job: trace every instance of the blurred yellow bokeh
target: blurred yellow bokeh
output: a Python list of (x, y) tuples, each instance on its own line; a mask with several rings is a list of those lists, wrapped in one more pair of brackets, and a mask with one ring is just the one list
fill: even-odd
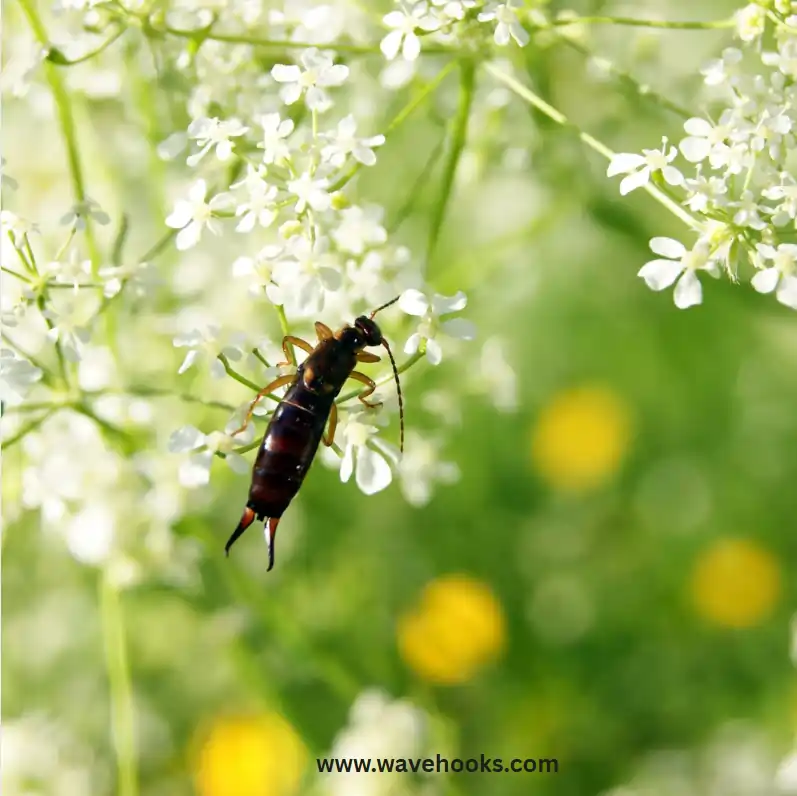
[(258, 716), (230, 716), (219, 718), (201, 737), (195, 775), (198, 796), (286, 796), (296, 792), (305, 766), (307, 752), (301, 739), (290, 724), (275, 712)]
[(505, 617), (500, 604), (489, 587), (482, 582), (465, 575), (456, 574), (440, 577), (425, 588), (415, 609), (403, 616), (398, 625), (398, 643), (400, 652), (407, 665), (420, 677), (428, 682), (440, 684), (458, 684), (470, 680), (484, 666), (497, 658), (504, 649), (506, 642)]
[(752, 626), (766, 619), (775, 607), (781, 590), (781, 574), (778, 562), (772, 554), (753, 541), (727, 538), (716, 542), (704, 552), (696, 562), (691, 583), (692, 595), (698, 613), (710, 622), (729, 628), (742, 628)]
[(613, 391), (601, 386), (584, 386), (559, 393), (543, 408), (532, 432), (532, 461), (537, 472), (549, 485), (556, 489), (577, 492), (589, 490), (603, 484), (617, 472), (628, 449), (630, 438), (630, 414), (624, 401)]

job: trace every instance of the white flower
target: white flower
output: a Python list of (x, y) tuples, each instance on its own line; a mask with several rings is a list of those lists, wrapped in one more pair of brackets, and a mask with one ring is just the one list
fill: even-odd
[(355, 138), (357, 123), (351, 114), (340, 121), (335, 134), (321, 134), (321, 138), (329, 142), (322, 150), (322, 158), (336, 167), (342, 167), (350, 153), (355, 160), (364, 165), (371, 166), (376, 163), (376, 156), (372, 148), (380, 146), (385, 142), (384, 134), (368, 138)]
[(719, 275), (717, 264), (712, 258), (711, 248), (708, 242), (701, 238), (696, 243), (692, 250), (688, 250), (678, 241), (665, 237), (657, 237), (650, 240), (650, 247), (653, 252), (669, 259), (656, 259), (645, 264), (638, 273), (652, 290), (659, 291), (668, 287), (678, 280), (674, 294), (674, 303), (680, 310), (702, 303), (702, 287), (695, 273), (696, 270), (704, 270), (714, 277)]
[(758, 271), (753, 277), (751, 283), (755, 290), (761, 293), (770, 293), (776, 290), (776, 297), (779, 302), (793, 309), (797, 309), (797, 244), (780, 244), (776, 249), (772, 246), (764, 244), (758, 244), (756, 248), (758, 252), (764, 259), (773, 261), (773, 266)]
[(401, 10), (392, 11), (383, 17), (384, 24), (393, 30), (384, 37), (380, 43), (380, 48), (384, 56), (389, 60), (395, 59), (400, 50), (405, 61), (415, 61), (420, 54), (421, 46), (420, 39), (414, 31), (418, 28), (425, 31), (435, 31), (440, 23), (428, 13), (426, 3), (422, 1), (408, 6), (405, 2), (400, 3)]
[(305, 101), (309, 109), (322, 112), (331, 107), (331, 102), (323, 87), (338, 86), (345, 81), (349, 73), (348, 67), (341, 64), (334, 64), (332, 58), (319, 52), (318, 48), (309, 48), (300, 57), (303, 69), (296, 65), (276, 64), (271, 71), (272, 77), (279, 83), (285, 84), (280, 92), (280, 96), (287, 106), (294, 103), (306, 92)]
[(157, 268), (147, 262), (135, 262), (128, 266), (106, 267), (100, 269), (98, 275), (102, 280), (106, 280), (103, 292), (104, 296), (109, 298), (115, 295), (122, 289), (123, 285), (136, 296), (142, 297), (150, 294), (162, 281)]
[(722, 197), (728, 192), (728, 186), (724, 179), (716, 177), (705, 178), (698, 174), (695, 179), (685, 179), (684, 188), (688, 191), (688, 196), (684, 204), (693, 211), (699, 213), (704, 213), (708, 210), (726, 203)]
[(797, 180), (786, 171), (780, 174), (781, 185), (772, 186), (763, 190), (764, 197), (774, 201), (782, 200), (781, 204), (774, 208), (772, 222), (775, 226), (783, 226), (797, 218)]
[(700, 71), (703, 75), (705, 84), (711, 86), (718, 86), (726, 83), (730, 85), (734, 85), (738, 74), (738, 69), (743, 59), (743, 52), (737, 48), (726, 48), (722, 53), (721, 58), (709, 62), (705, 68)]
[(734, 15), (737, 35), (742, 41), (751, 42), (757, 39), (764, 33), (767, 16), (767, 10), (761, 5), (757, 3), (750, 3), (750, 4), (736, 11)]
[(430, 501), (435, 481), (444, 484), (453, 484), (460, 478), (460, 472), (456, 463), (440, 460), (441, 443), (432, 440), (410, 431), (407, 438), (404, 454), (399, 464), (400, 488), (406, 500), (412, 505), (418, 507), (425, 505)]
[(167, 218), (165, 222), (169, 227), (180, 230), (176, 238), (176, 248), (182, 251), (193, 247), (199, 242), (203, 228), (206, 227), (212, 233), (218, 235), (220, 231), (213, 217), (214, 212), (230, 207), (232, 199), (229, 193), (222, 193), (213, 197), (209, 203), (205, 202), (207, 187), (205, 180), (200, 179), (190, 188), (188, 200), (178, 200), (173, 211)]
[(302, 214), (308, 205), (315, 211), (319, 212), (329, 209), (332, 199), (328, 192), (329, 180), (325, 178), (314, 178), (309, 172), (305, 172), (298, 179), (288, 180), (287, 185), (288, 191), (298, 198), (295, 207), (296, 214)]
[(80, 361), (82, 345), (89, 341), (91, 334), (89, 329), (76, 323), (72, 306), (65, 307), (64, 314), (59, 314), (50, 308), (43, 310), (42, 315), (52, 323), (46, 337), (54, 343), (60, 343), (64, 356), (69, 360), (75, 362)]
[(467, 303), (466, 295), (461, 291), (451, 297), (435, 294), (430, 301), (422, 292), (416, 289), (410, 289), (401, 294), (398, 304), (400, 309), (407, 314), (420, 317), (421, 321), (416, 332), (408, 339), (404, 347), (404, 353), (413, 354), (417, 352), (422, 340), (426, 340), (425, 353), (430, 364), (437, 365), (442, 359), (442, 349), (435, 338), (440, 331), (451, 337), (467, 340), (473, 340), (476, 334), (475, 326), (471, 322), (461, 318), (452, 319), (440, 322), (440, 316), (464, 309)]
[(719, 124), (715, 126), (704, 119), (694, 117), (687, 120), (684, 124), (684, 130), (690, 135), (679, 142), (679, 148), (684, 157), (692, 163), (698, 163), (708, 157), (713, 147), (718, 144), (724, 143), (730, 136), (732, 131), (733, 115), (732, 111), (726, 110), (720, 120)]
[(726, 175), (734, 175), (742, 173), (753, 165), (755, 156), (746, 143), (741, 142), (731, 144), (719, 143), (712, 148), (709, 157), (709, 161), (713, 169), (725, 169)]
[(225, 374), (224, 366), (218, 358), (221, 354), (234, 361), (241, 359), (242, 353), (239, 346), (231, 343), (227, 344), (219, 339), (220, 329), (210, 324), (204, 332), (197, 329), (185, 334), (177, 335), (173, 340), (173, 346), (178, 347), (188, 347), (189, 349), (177, 373), (182, 374), (200, 360), (208, 359), (210, 363), (210, 373), (213, 378), (218, 379), (222, 378)]
[(387, 233), (381, 223), (384, 212), (380, 206), (373, 205), (364, 209), (358, 206), (352, 206), (341, 211), (341, 222), (333, 229), (332, 236), (339, 249), (353, 254), (360, 255), (369, 247), (383, 244), (387, 239)]
[(243, 125), (236, 119), (222, 120), (216, 117), (211, 118), (203, 117), (191, 122), (188, 128), (188, 136), (196, 140), (200, 148), (198, 152), (188, 157), (186, 162), (190, 166), (195, 166), (214, 145), (217, 159), (224, 162), (232, 157), (234, 143), (229, 139), (243, 135), (250, 129)]
[(490, 2), (478, 16), (478, 21), (482, 22), (495, 20), (497, 23), (494, 34), (494, 40), (497, 45), (502, 46), (508, 45), (511, 37), (519, 46), (524, 47), (530, 40), (528, 33), (518, 21), (516, 9), (522, 8), (522, 4), (517, 0), (508, 0), (504, 2)]
[(734, 223), (740, 226), (748, 227), (759, 231), (764, 229), (767, 225), (760, 217), (759, 212), (763, 207), (757, 203), (755, 195), (750, 191), (744, 191), (739, 201), (729, 203), (729, 207), (739, 208), (733, 217)]
[(627, 175), (620, 183), (620, 194), (625, 195), (635, 189), (643, 186), (648, 183), (653, 172), (660, 172), (669, 185), (677, 186), (683, 182), (683, 177), (680, 171), (674, 167), (669, 165), (677, 155), (677, 150), (674, 146), (667, 150), (667, 139), (663, 136), (661, 150), (654, 150), (642, 149), (643, 155), (632, 153), (618, 153), (612, 159), (607, 170), (607, 176), (611, 177), (622, 173)]
[(106, 225), (110, 222), (110, 218), (101, 208), (97, 202), (87, 197), (82, 201), (77, 203), (60, 219), (60, 223), (67, 226), (72, 225), (79, 230), (85, 229), (86, 223), (86, 219), (91, 219), (102, 225)]
[(263, 162), (267, 164), (276, 163), (290, 158), (290, 149), (286, 140), (294, 128), (294, 122), (290, 119), (281, 120), (279, 112), (260, 116), (259, 122), (263, 130), (263, 141), (256, 146), (264, 150)]
[(83, 279), (91, 274), (91, 261), (87, 259), (81, 261), (79, 251), (74, 247), (70, 252), (68, 260), (64, 263), (56, 261), (52, 261), (44, 266), (44, 270), (47, 275), (52, 275), (56, 283), (63, 284), (63, 283), (72, 284), (74, 292), (77, 293), (79, 289), (80, 283)]
[(232, 273), (235, 278), (249, 278), (249, 292), (257, 297), (261, 297), (265, 293), (269, 300), (276, 305), (283, 303), (280, 289), (274, 282), (272, 278), (276, 264), (283, 251), (282, 247), (278, 245), (269, 245), (260, 250), (254, 258), (243, 256), (236, 259), (232, 265)]
[(181, 485), (187, 488), (195, 488), (209, 484), (210, 470), (215, 453), (222, 453), (227, 464), (235, 473), (244, 474), (248, 472), (249, 466), (246, 459), (234, 451), (235, 447), (248, 444), (254, 436), (254, 428), (251, 424), (235, 438), (230, 435), (240, 426), (240, 418), (233, 417), (223, 432), (216, 431), (206, 435), (193, 426), (184, 426), (173, 432), (168, 441), (168, 450), (173, 453), (181, 453), (204, 449), (191, 455), (180, 467), (179, 478)]
[(19, 404), (24, 398), (31, 386), (42, 378), (42, 370), (32, 365), (29, 361), (18, 356), (11, 349), (1, 348), (0, 353), (0, 401), (13, 405)]
[(0, 184), (1, 186), (10, 190), (16, 190), (18, 187), (18, 182), (5, 172), (6, 159), (0, 156)]
[[(365, 495), (374, 494), (386, 488), (392, 482), (392, 473), (389, 463), (383, 454), (373, 449), (369, 444), (376, 444), (381, 441), (372, 439), (378, 431), (377, 427), (366, 422), (367, 418), (366, 412), (353, 410), (342, 418), (336, 438), (343, 449), (344, 453), (340, 469), (341, 482), (348, 482), (354, 472), (356, 484)], [(384, 442), (381, 446), (384, 452)]]
[(304, 316), (320, 313), (324, 306), (327, 292), (339, 290), (342, 281), (335, 257), (328, 252), (328, 239), (318, 235), (313, 243), (305, 237), (297, 236), (290, 239), (288, 247), (288, 257), (277, 262), (273, 272), (273, 279), (279, 286), (281, 295), (296, 313)]
[(232, 190), (243, 185), (249, 194), (249, 201), (239, 204), (234, 215), (242, 217), (235, 229), (240, 232), (250, 232), (257, 224), (263, 228), (268, 228), (274, 221), (279, 213), (276, 207), (277, 188), (264, 180), (265, 166), (260, 166), (254, 169), (250, 163), (247, 167), (247, 175), (243, 180), (231, 186)]

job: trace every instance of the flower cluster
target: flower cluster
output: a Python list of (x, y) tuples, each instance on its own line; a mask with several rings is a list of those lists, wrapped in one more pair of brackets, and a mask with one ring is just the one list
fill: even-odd
[[(661, 150), (643, 150), (642, 154), (620, 153), (610, 161), (608, 176), (624, 175), (619, 191), (624, 194), (651, 182), (687, 208), (698, 236), (690, 248), (670, 238), (655, 238), (649, 243), (653, 252), (664, 257), (647, 262), (638, 273), (652, 290), (662, 290), (676, 283), (674, 300), (679, 309), (693, 306), (702, 302), (702, 288), (697, 275), (700, 271), (718, 277), (722, 268), (735, 282), (749, 265), (751, 286), (760, 293), (773, 294), (781, 304), (797, 310), (797, 246), (794, 242), (797, 228), (797, 185), (788, 153), (794, 150), (797, 127), (797, 96), (793, 87), (797, 72), (797, 13), (787, 2), (768, 14), (762, 4), (753, 3), (740, 10), (735, 18), (742, 48), (730, 47), (703, 69), (704, 81), (722, 106), (715, 119), (693, 117), (684, 121), (685, 136), (675, 148), (664, 138)], [(695, 167), (691, 176), (675, 163), (679, 153), (682, 159)]]

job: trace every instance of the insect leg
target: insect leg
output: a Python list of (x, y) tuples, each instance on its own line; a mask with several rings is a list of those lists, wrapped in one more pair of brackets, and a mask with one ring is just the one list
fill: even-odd
[(348, 377), (360, 381), (369, 388), (358, 395), (358, 399), (366, 406), (370, 408), (376, 408), (382, 405), (382, 401), (372, 402), (366, 400), (367, 396), (371, 395), (376, 389), (376, 385), (374, 381), (364, 374), (354, 371)]
[(315, 327), (319, 342), (332, 338), (334, 335), (333, 331), (327, 326), (321, 322), (316, 322)]
[(324, 443), (328, 448), (333, 444), (338, 418), (337, 406), (333, 402), (331, 409), (328, 429), (323, 438)]
[(313, 352), (313, 346), (306, 341), (291, 335), (283, 337), (282, 347), (287, 360), (277, 364), (284, 365), (296, 364), (292, 359), (292, 353), (289, 349), (289, 344), (299, 348), (303, 350), (309, 354)]
[(273, 381), (261, 390), (256, 397), (251, 403), (243, 424), (229, 436), (235, 436), (245, 430), (251, 419), (255, 407), (264, 395), (272, 392), (280, 387), (287, 385), (293, 382), (296, 377), (292, 374), (288, 374), (280, 377)]
[(381, 361), (381, 358), (378, 356), (369, 352), (361, 351), (356, 354), (356, 357), (359, 362), (369, 363), (373, 363)]

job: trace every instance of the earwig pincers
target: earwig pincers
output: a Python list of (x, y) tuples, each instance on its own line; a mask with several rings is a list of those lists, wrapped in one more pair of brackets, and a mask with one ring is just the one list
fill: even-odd
[[(242, 431), (249, 424), (255, 405), (263, 396), (289, 384), (288, 389), (271, 417), (255, 459), (248, 499), (241, 520), (225, 546), (225, 554), (255, 520), (265, 520), (265, 533), (269, 551), (269, 572), (274, 564), (274, 544), (279, 521), (300, 488), (322, 439), (328, 447), (333, 443), (337, 419), (335, 400), (348, 379), (356, 379), (368, 387), (357, 397), (365, 405), (374, 409), (381, 404), (366, 400), (377, 388), (373, 380), (354, 369), (358, 362), (378, 362), (381, 358), (364, 350), (368, 346), (384, 346), (391, 361), (399, 399), (402, 453), (404, 438), (403, 403), (397, 368), (390, 348), (373, 318), (376, 313), (398, 301), (398, 297), (373, 311), (369, 316), (362, 316), (335, 332), (319, 321), (315, 324), (318, 340), (316, 347), (295, 336), (284, 336), (282, 347), (287, 359), (291, 359), (290, 344), (306, 351), (308, 355), (295, 374), (281, 376), (262, 389), (252, 403), (242, 426), (235, 433)], [(323, 433), (328, 419), (329, 430)]]

